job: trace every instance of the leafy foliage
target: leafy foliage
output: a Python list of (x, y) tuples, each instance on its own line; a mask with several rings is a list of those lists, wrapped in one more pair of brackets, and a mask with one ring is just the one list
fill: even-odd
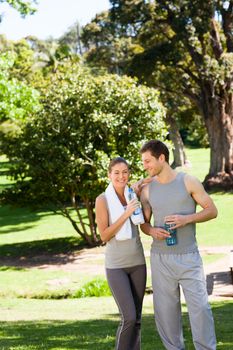
[[(51, 77), (50, 86), (41, 92), (43, 109), (39, 115), (27, 122), (21, 134), (14, 138), (5, 137), (3, 149), (8, 157), (14, 164), (11, 172), (16, 181), (16, 185), (10, 190), (3, 192), (6, 201), (45, 205), (51, 205), (55, 208), (61, 210), (64, 216), (68, 218), (79, 235), (90, 244), (96, 244), (100, 242), (96, 229), (94, 214), (94, 202), (97, 195), (105, 188), (107, 181), (107, 165), (111, 157), (120, 155), (133, 162), (135, 171), (139, 171), (139, 146), (145, 140), (157, 137), (163, 139), (167, 136), (163, 121), (164, 109), (158, 101), (158, 93), (154, 89), (138, 86), (135, 80), (125, 77), (107, 75), (102, 77), (94, 77), (86, 70), (76, 66), (72, 66), (68, 64)], [(83, 218), (80, 212), (80, 204), (87, 208), (87, 218)], [(75, 217), (68, 207), (73, 207), (77, 213)]]
[(81, 288), (75, 292), (75, 293), (71, 296), (75, 298), (94, 297), (109, 296), (112, 294), (111, 293), (110, 289), (106, 280), (99, 278), (97, 278), (87, 283)]
[[(16, 10), (24, 17), (27, 15), (35, 13), (36, 9), (33, 5), (37, 3), (37, 0), (26, 0), (28, 1), (20, 0), (0, 0), (0, 3), (6, 3), (10, 6)], [(2, 19), (0, 15), (0, 17), (0, 22)]]
[(22, 82), (20, 82), (16, 79), (11, 77), (10, 74), (11, 67), (14, 65), (14, 61), (15, 57), (14, 54), (6, 53), (0, 55), (0, 120), (2, 121), (9, 120), (14, 121), (18, 120), (21, 121), (25, 120), (28, 116), (38, 111), (40, 107), (39, 104), (39, 93), (34, 89)]

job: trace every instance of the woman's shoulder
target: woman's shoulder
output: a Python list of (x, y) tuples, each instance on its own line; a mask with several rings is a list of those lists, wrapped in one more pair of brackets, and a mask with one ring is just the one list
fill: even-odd
[(102, 193), (98, 196), (96, 198), (95, 204), (97, 205), (101, 205), (106, 207), (106, 197), (104, 192)]
[(96, 197), (96, 199), (106, 198), (105, 197), (105, 192), (102, 192), (101, 194)]

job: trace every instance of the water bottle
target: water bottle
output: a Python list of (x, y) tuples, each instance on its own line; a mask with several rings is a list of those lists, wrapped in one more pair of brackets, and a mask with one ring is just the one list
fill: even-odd
[(164, 229), (170, 233), (170, 237), (168, 237), (166, 238), (166, 242), (167, 246), (172, 246), (177, 244), (177, 230), (172, 228), (174, 227), (172, 226), (175, 226), (175, 224), (167, 223), (165, 221)]
[[(137, 196), (136, 194), (132, 188), (129, 188), (128, 196), (129, 200), (129, 201), (136, 198), (137, 200)], [(139, 206), (133, 213), (133, 215), (139, 215), (141, 213), (141, 209)]]
[[(141, 207), (137, 207), (131, 216), (131, 218), (132, 222), (136, 225), (143, 224), (145, 222), (144, 219)], [(133, 189), (129, 187), (128, 192), (128, 197), (129, 201), (136, 198), (137, 200), (137, 196)]]

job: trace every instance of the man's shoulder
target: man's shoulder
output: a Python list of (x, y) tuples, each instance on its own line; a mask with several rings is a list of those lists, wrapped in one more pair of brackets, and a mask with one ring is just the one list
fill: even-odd
[(203, 186), (200, 180), (196, 177), (190, 174), (184, 173), (184, 182), (187, 189), (189, 193), (191, 193), (198, 189), (198, 188), (202, 188)]
[(191, 183), (200, 183), (200, 181), (196, 176), (183, 172), (180, 173), (183, 174), (184, 181)]

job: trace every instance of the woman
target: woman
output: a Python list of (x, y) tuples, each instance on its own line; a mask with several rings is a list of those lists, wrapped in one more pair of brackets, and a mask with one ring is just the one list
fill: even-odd
[(127, 204), (128, 199), (125, 197), (127, 185), (129, 178), (129, 168), (128, 164), (124, 158), (118, 157), (109, 162), (108, 175), (110, 183), (105, 192), (98, 196), (96, 200), (96, 221), (102, 239), (106, 244), (105, 263), (107, 279), (121, 316), (121, 321), (118, 328), (116, 336), (116, 350), (140, 350), (141, 317), (142, 305), (146, 283), (146, 268), (143, 248), (139, 236), (138, 227), (133, 224), (130, 218), (133, 213), (139, 206), (137, 199), (133, 199)]

